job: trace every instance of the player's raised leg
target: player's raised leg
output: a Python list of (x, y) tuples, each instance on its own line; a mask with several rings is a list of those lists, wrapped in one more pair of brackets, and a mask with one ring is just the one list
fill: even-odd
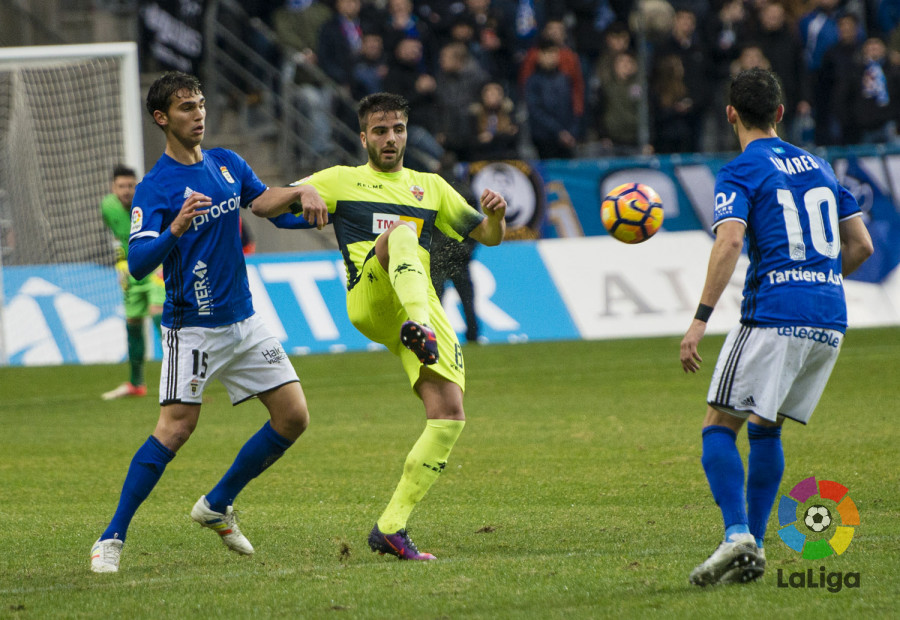
[(94, 572), (118, 572), (121, 549), (126, 539), (128, 528), (138, 508), (149, 495), (161, 477), (167, 465), (174, 457), (178, 449), (185, 443), (196, 426), (200, 410), (200, 405), (173, 404), (162, 407), (156, 429), (134, 455), (125, 479), (117, 508), (111, 521), (91, 550), (91, 567)]
[(401, 326), (400, 339), (404, 346), (416, 354), (422, 364), (435, 364), (439, 359), (437, 342), (434, 330), (429, 325), (428, 291), (431, 284), (418, 253), (418, 234), (413, 225), (406, 222), (396, 222), (376, 240), (375, 249), (377, 258), (388, 273), (392, 287), (409, 319)]
[(459, 385), (448, 381), (427, 370), (423, 370), (423, 378), (416, 386), (425, 406), (427, 418), (426, 428), (409, 453), (405, 462), (402, 476), (388, 505), (370, 533), (369, 544), (373, 551), (390, 554), (404, 560), (428, 560), (435, 559), (432, 554), (419, 552), (407, 534), (406, 523), (412, 511), (444, 470), (450, 453), (465, 425), (465, 419), (462, 402), (462, 390)]

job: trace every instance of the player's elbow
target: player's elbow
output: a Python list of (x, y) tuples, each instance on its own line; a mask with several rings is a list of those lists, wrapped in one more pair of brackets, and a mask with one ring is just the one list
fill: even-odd
[(494, 247), (500, 245), (504, 236), (498, 234), (494, 236), (485, 238), (481, 242), (482, 244), (489, 247)]
[(255, 216), (264, 218), (268, 218), (277, 214), (271, 213), (271, 209), (267, 208), (263, 201), (255, 200), (250, 206), (250, 210)]
[(128, 267), (128, 271), (135, 280), (140, 280), (144, 278), (149, 275), (152, 269), (145, 269), (140, 266), (136, 260), (132, 260), (130, 255), (127, 263)]
[(734, 235), (718, 235), (715, 242), (720, 254), (728, 255), (728, 256), (740, 254), (743, 248), (743, 237), (739, 237)]
[(869, 259), (874, 253), (874, 245), (871, 238), (867, 235), (859, 244), (859, 248), (857, 253), (860, 258), (861, 263)]

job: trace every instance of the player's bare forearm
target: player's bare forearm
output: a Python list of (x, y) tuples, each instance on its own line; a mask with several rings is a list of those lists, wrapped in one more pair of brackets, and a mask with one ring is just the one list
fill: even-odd
[[(710, 256), (707, 274), (698, 310), (698, 316), (693, 319), (680, 345), (680, 360), (684, 371), (693, 373), (699, 370), (702, 359), (698, 350), (699, 344), (705, 334), (709, 314), (715, 306), (728, 284), (742, 250), (745, 225), (737, 220), (720, 223), (716, 230), (717, 234)], [(701, 309), (706, 306), (705, 314)]]
[[(311, 225), (321, 230), (328, 222), (328, 212), (327, 207), (315, 188), (311, 185), (299, 185), (284, 187), (270, 187), (252, 202), (251, 211), (259, 217), (270, 218), (289, 212), (302, 212), (304, 219)], [(298, 202), (300, 206), (299, 209), (295, 206)]]
[(734, 271), (742, 250), (745, 225), (737, 221), (724, 222), (716, 229), (717, 235), (710, 256), (705, 284), (700, 300), (702, 304), (714, 307), (724, 291)]
[(842, 275), (847, 276), (855, 271), (874, 253), (874, 247), (870, 236), (863, 222), (861, 217), (854, 217), (840, 223), (839, 228), (841, 244)]
[(495, 246), (501, 243), (505, 235), (505, 212), (508, 205), (502, 195), (489, 189), (485, 189), (482, 194), (481, 199), (482, 212), (487, 216), (470, 234), (472, 238), (487, 246)]

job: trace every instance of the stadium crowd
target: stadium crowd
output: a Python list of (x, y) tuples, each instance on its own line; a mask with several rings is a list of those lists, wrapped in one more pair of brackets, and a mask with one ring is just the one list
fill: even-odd
[[(301, 52), (353, 100), (383, 89), (401, 94), (411, 102), (410, 145), (437, 161), (523, 157), (523, 149), (542, 158), (568, 158), (583, 155), (730, 151), (738, 147), (723, 119), (727, 83), (740, 70), (756, 66), (772, 69), (784, 83), (787, 107), (782, 136), (806, 147), (894, 141), (897, 137), (896, 120), (900, 110), (900, 2), (891, 0), (258, 0), (243, 4), (250, 13), (269, 25), (286, 48)], [(641, 14), (647, 46), (639, 50), (635, 14)], [(641, 100), (648, 100), (647, 133), (641, 134)], [(640, 76), (642, 56), (646, 58), (646, 82)], [(308, 77), (312, 93), (320, 85)]]

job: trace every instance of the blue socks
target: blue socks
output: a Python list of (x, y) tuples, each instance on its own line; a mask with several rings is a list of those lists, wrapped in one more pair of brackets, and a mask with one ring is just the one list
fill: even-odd
[(115, 538), (124, 541), (130, 523), (139, 506), (148, 496), (162, 475), (166, 466), (176, 454), (151, 435), (135, 454), (132, 460), (124, 482), (118, 506), (110, 524), (100, 537), (101, 540)]
[(726, 540), (731, 534), (749, 532), (744, 493), (744, 473), (743, 464), (736, 445), (736, 433), (725, 426), (707, 426), (702, 433), (702, 443), (703, 449), (701, 461), (714, 498), (721, 510), (726, 530)]
[(206, 495), (206, 499), (211, 509), (217, 512), (225, 513), (228, 506), (233, 505), (234, 499), (245, 486), (277, 460), (294, 443), (275, 432), (268, 420), (260, 430), (249, 439), (240, 450), (233, 464), (214, 488)]
[(762, 548), (767, 524), (780, 484), (784, 470), (784, 456), (781, 441), (781, 427), (771, 427), (758, 425), (748, 422), (747, 430), (750, 449), (748, 464), (748, 472), (746, 498), (749, 521), (749, 530), (756, 539), (758, 547)]

